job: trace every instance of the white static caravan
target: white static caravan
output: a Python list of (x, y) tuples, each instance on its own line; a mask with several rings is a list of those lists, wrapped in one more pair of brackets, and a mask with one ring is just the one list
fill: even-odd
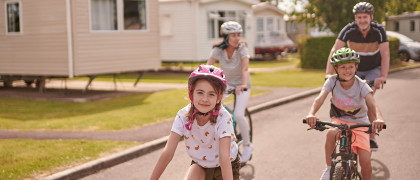
[(256, 33), (255, 42), (254, 44), (255, 48), (255, 54), (258, 55), (270, 54), (274, 56), (274, 58), (279, 54), (284, 51), (288, 51), (296, 48), (294, 42), (288, 37), (286, 29), (286, 23), (284, 19), (284, 12), (277, 7), (273, 5), (268, 2), (265, 2), (252, 6), (255, 20)]
[(247, 42), (251, 57), (254, 57), (254, 33), (252, 11), (252, 5), (257, 4), (259, 1), (249, 0), (159, 0), (160, 4), (161, 50), (161, 55), (162, 61), (173, 61), (177, 62), (194, 61), (206, 61), (210, 54), (213, 45), (221, 40), (219, 33), (220, 25), (224, 22), (233, 20), (242, 24), (244, 31), (242, 40)]
[(158, 2), (154, 0), (0, 0), (0, 80), (7, 84), (19, 77), (71, 77), (113, 73), (136, 72), (157, 69), (161, 67), (159, 37), (159, 9)]

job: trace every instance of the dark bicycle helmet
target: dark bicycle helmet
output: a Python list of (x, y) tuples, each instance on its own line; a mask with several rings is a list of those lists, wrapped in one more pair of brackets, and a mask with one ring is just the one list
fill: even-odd
[(330, 60), (330, 62), (332, 66), (336, 66), (340, 64), (349, 63), (351, 62), (360, 63), (360, 59), (358, 54), (353, 50), (352, 49), (343, 47), (344, 48), (338, 49), (340, 50), (335, 51)]
[(353, 12), (354, 14), (361, 13), (365, 13), (372, 14), (374, 13), (374, 9), (373, 5), (367, 2), (360, 2), (356, 4), (353, 8)]

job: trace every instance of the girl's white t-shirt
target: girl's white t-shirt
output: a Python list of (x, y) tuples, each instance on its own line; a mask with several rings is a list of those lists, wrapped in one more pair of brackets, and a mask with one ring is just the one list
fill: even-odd
[(230, 114), (225, 108), (221, 107), (216, 123), (207, 122), (204, 126), (199, 126), (196, 120), (194, 120), (191, 130), (187, 130), (185, 126), (188, 120), (186, 116), (191, 107), (191, 103), (178, 112), (172, 127), (171, 131), (183, 136), (187, 152), (194, 162), (201, 166), (205, 168), (212, 168), (220, 166), (219, 159), (219, 139), (227, 136), (231, 137), (230, 154), (230, 159), (231, 161), (235, 160), (238, 152), (238, 148), (236, 142), (235, 143), (236, 137), (233, 128), (233, 122)]

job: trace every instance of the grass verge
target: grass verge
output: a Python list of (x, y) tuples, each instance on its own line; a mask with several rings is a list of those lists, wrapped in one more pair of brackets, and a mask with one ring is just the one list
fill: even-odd
[[(47, 174), (63, 170), (64, 167), (69, 167), (96, 159), (111, 153), (115, 153), (138, 144), (137, 142), (99, 141), (73, 140), (0, 140), (0, 179), (16, 180), (21, 179), (30, 178), (32, 179), (43, 174)], [(62, 167), (61, 169), (57, 169), (57, 167)]]

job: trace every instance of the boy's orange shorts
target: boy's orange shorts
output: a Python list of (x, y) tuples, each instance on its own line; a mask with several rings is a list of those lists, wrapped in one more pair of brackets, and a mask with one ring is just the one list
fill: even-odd
[[(363, 131), (367, 131), (369, 129), (366, 127), (358, 127), (360, 128), (353, 129), (352, 132), (353, 133), (352, 140), (353, 143), (352, 144), (353, 151), (357, 154), (358, 154), (358, 148), (363, 149), (369, 152), (371, 152), (370, 147), (369, 134), (368, 134)], [(332, 119), (332, 123), (337, 124), (344, 124), (353, 125), (358, 123), (353, 123), (341, 120), (337, 118), (333, 118), (335, 119)]]

